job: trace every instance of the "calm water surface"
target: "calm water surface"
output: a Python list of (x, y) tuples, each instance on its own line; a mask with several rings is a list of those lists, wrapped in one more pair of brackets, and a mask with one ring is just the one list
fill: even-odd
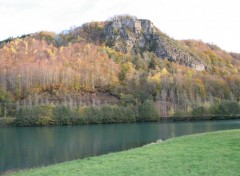
[(48, 127), (7, 128), (0, 128), (0, 174), (6, 171), (27, 168), (37, 167), (77, 159), (103, 154), (111, 152), (124, 150), (141, 146), (148, 143), (153, 142), (159, 139), (165, 140), (173, 136), (179, 136), (196, 133), (230, 129), (240, 129), (240, 120), (232, 120), (230, 121), (212, 121), (190, 122), (155, 123), (143, 123), (121, 124), (88, 125), (82, 126), (70, 126)]

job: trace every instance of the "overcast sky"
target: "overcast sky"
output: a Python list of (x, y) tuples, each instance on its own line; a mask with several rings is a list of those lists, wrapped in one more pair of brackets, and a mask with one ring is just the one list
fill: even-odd
[(78, 26), (86, 22), (95, 21), (102, 21), (119, 14), (129, 14), (142, 18), (151, 20), (159, 29), (175, 39), (200, 39), (205, 42), (216, 44), (226, 51), (240, 52), (240, 0), (143, 0), (70, 0), (0, 0), (0, 40), (2, 40), (12, 36), (14, 37), (43, 30), (58, 32), (68, 29), (73, 26)]

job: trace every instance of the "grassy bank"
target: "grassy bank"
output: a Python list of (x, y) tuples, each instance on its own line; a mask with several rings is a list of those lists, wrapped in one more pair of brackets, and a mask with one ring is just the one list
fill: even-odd
[(38, 176), (36, 175), (47, 176), (55, 175), (62, 176), (77, 176), (81, 175), (86, 176), (90, 175), (92, 176), (99, 175), (97, 176), (128, 175), (147, 175), (151, 176), (158, 175), (169, 176), (167, 175), (176, 176), (184, 176), (188, 175), (195, 176), (197, 175), (202, 176), (206, 175), (223, 176), (231, 175), (232, 176), (239, 175), (240, 171), (240, 130), (233, 130), (229, 131), (224, 131), (193, 135), (178, 138), (174, 138), (158, 144), (150, 145), (135, 149), (106, 155), (68, 162), (51, 166), (40, 168), (9, 174), (13, 176)]

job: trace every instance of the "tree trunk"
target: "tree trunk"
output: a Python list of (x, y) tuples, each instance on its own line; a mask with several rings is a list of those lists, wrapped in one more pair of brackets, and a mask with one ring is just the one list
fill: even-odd
[(7, 114), (7, 109), (5, 105), (4, 110), (4, 118), (6, 118)]

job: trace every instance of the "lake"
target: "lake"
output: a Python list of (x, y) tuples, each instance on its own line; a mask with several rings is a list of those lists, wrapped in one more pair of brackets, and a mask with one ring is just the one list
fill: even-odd
[(190, 122), (148, 123), (111, 124), (88, 125), (76, 126), (41, 127), (28, 127), (4, 128), (0, 128), (0, 174), (6, 171), (37, 167), (78, 159), (104, 154), (111, 152), (120, 151), (141, 146), (155, 141), (159, 139), (165, 140), (172, 137), (204, 132), (232, 129), (240, 129), (240, 120), (229, 120), (227, 121), (202, 121)]

